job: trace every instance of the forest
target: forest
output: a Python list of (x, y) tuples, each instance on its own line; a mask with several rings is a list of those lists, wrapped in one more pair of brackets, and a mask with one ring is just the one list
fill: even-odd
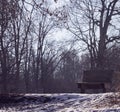
[[(69, 0), (63, 1), (63, 3), (59, 0), (0, 0), (0, 93), (66, 93), (79, 92), (76, 83), (81, 80), (84, 70), (113, 70), (120, 73), (120, 0)], [(57, 34), (60, 30), (62, 32), (63, 28), (66, 32), (63, 39), (58, 39)], [(120, 77), (116, 79), (120, 79)]]

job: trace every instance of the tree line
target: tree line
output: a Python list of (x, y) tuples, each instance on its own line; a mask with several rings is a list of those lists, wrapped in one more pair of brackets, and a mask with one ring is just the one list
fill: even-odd
[[(120, 58), (119, 51), (120, 50), (119, 41), (120, 38), (119, 33), (120, 30), (118, 25), (119, 23), (119, 0), (114, 0), (110, 1), (104, 0), (97, 1), (87, 0), (80, 0), (70, 1), (67, 5), (60, 8), (50, 9), (50, 4), (48, 1), (40, 0), (32, 0), (28, 2), (27, 0), (1, 0), (0, 3), (0, 93), (28, 93), (35, 92), (33, 93), (46, 92), (78, 92), (76, 82), (81, 79), (82, 74), (83, 70), (92, 69), (113, 69), (119, 71), (120, 67), (119, 62)], [(64, 28), (69, 31), (70, 31), (73, 37), (73, 43), (82, 44), (85, 49), (83, 54), (83, 49), (81, 52), (82, 56), (78, 55), (80, 50), (74, 49), (77, 47), (72, 48), (64, 47), (62, 43), (59, 47), (57, 42), (50, 39), (52, 33), (62, 28)]]
[[(62, 48), (62, 46), (58, 47), (56, 43), (57, 42), (51, 41), (49, 35), (58, 27), (57, 23), (59, 22), (59, 18), (54, 14), (59, 14), (56, 10), (51, 12), (50, 13), (49, 7), (49, 3), (42, 1), (37, 1), (33, 0), (29, 2), (28, 1), (18, 0), (1, 0), (0, 3), (0, 85), (1, 93), (7, 93), (11, 92), (15, 93), (24, 92), (30, 93), (28, 92), (39, 92), (55, 90), (56, 89), (60, 87), (55, 87), (57, 81), (61, 83), (62, 84), (59, 80), (67, 79), (67, 76), (64, 75), (66, 71), (66, 73), (70, 76), (68, 76), (71, 81), (74, 81), (78, 74), (76, 70), (75, 66), (78, 66), (75, 64), (79, 64), (79, 60), (76, 54), (72, 51), (68, 51)], [(67, 73), (68, 68), (70, 67), (71, 71)], [(73, 70), (76, 73), (72, 74)], [(72, 64), (74, 64), (74, 66), (72, 69)], [(69, 57), (69, 60), (66, 58)], [(72, 75), (76, 74), (76, 76)], [(56, 44), (56, 49), (55, 47)]]

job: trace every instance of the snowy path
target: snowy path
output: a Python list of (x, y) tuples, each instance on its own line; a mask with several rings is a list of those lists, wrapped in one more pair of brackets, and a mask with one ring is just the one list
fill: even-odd
[[(22, 102), (20, 102), (15, 105), (4, 107), (4, 105), (1, 106), (0, 112), (120, 112), (120, 93), (116, 97), (114, 93), (96, 94), (69, 94), (65, 93), (63, 94), (28, 94), (24, 95), (24, 99), (26, 99)], [(29, 99), (29, 100), (27, 99), (28, 97)], [(30, 100), (31, 99), (33, 100)]]

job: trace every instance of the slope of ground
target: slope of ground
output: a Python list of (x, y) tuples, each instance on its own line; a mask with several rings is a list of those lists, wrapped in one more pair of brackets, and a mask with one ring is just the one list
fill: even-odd
[(0, 112), (120, 112), (120, 93), (113, 93), (95, 94), (72, 94), (64, 93), (62, 94), (33, 94), (17, 95), (1, 96), (0, 99)]

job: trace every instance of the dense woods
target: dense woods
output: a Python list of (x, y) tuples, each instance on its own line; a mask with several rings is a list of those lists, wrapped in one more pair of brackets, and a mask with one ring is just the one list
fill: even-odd
[[(104, 0), (73, 0), (75, 1), (70, 0), (67, 4), (60, 7), (53, 8), (51, 4), (56, 4), (60, 1), (56, 1), (49, 2), (49, 0), (29, 0), (31, 1), (23, 0), (0, 0), (0, 93), (39, 93), (43, 92), (47, 93), (60, 92), (78, 92), (76, 82), (82, 78), (83, 70), (96, 69), (111, 69), (119, 72), (120, 70), (120, 31), (120, 5), (119, 0), (110, 0), (112, 1)], [(66, 29), (71, 34), (71, 39), (68, 40), (64, 45), (56, 40), (58, 37), (51, 35), (54, 33), (62, 29)], [(70, 35), (65, 35), (67, 39)]]

